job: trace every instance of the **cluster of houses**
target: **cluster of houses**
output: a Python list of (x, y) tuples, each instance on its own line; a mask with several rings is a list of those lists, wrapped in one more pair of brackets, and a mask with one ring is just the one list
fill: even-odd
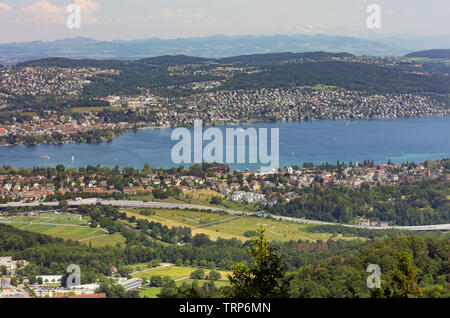
[[(15, 277), (17, 269), (25, 266), (29, 263), (24, 260), (15, 260), (10, 256), (0, 257), (0, 298), (24, 298), (25, 296), (22, 290), (18, 288), (12, 284), (12, 277)], [(2, 272), (6, 269), (6, 273)]]
[(365, 183), (372, 184), (385, 185), (394, 184), (400, 182), (411, 182), (426, 178), (431, 179), (435, 179), (442, 176), (448, 179), (450, 175), (446, 175), (443, 169), (433, 170), (426, 168), (422, 163), (414, 167), (410, 167), (398, 164), (392, 164), (368, 166), (361, 166), (357, 163), (352, 167), (347, 167), (340, 170), (325, 170), (317, 171), (317, 169), (304, 169), (296, 170), (288, 177), (299, 187), (308, 186), (315, 182), (326, 183), (330, 183), (338, 185), (347, 185), (351, 187), (358, 187)]
[[(96, 292), (100, 286), (98, 283), (84, 284), (72, 286), (68, 285), (63, 278), (63, 275), (37, 275), (35, 284), (29, 286), (37, 297), (62, 298), (106, 298), (105, 294)], [(120, 277), (115, 278), (115, 279), (119, 285), (123, 286), (127, 292), (141, 288), (144, 280), (140, 278), (133, 278), (129, 279)], [(12, 286), (4, 284), (10, 288), (5, 292), (8, 292), (8, 295), (12, 295)]]
[(358, 221), (358, 225), (366, 227), (379, 227), (386, 228), (389, 226), (389, 222), (387, 221), (381, 221), (366, 219), (362, 218)]
[(0, 257), (0, 267), (5, 267), (7, 272), (14, 275), (17, 269), (25, 266), (28, 264), (27, 261), (23, 260), (12, 260), (14, 259), (10, 256), (6, 256), (4, 257)]
[(315, 167), (308, 168), (288, 167), (270, 172), (253, 172), (247, 171), (237, 174), (218, 171), (203, 177), (183, 174), (176, 172), (171, 173), (157, 171), (141, 174), (128, 181), (127, 185), (118, 187), (105, 177), (94, 173), (87, 175), (68, 175), (62, 182), (56, 183), (56, 176), (51, 177), (40, 175), (23, 176), (17, 173), (10, 175), (0, 175), (0, 197), (9, 201), (41, 201), (58, 194), (72, 193), (78, 196), (82, 194), (93, 197), (98, 194), (107, 195), (121, 194), (126, 196), (152, 193), (157, 189), (165, 192), (170, 187), (177, 188), (181, 191), (196, 190), (202, 189), (211, 190), (227, 195), (231, 200), (252, 203), (272, 204), (281, 199), (287, 201), (297, 198), (297, 189), (315, 184), (320, 185), (344, 185), (355, 188), (363, 184), (380, 185), (389, 185), (401, 182), (412, 182), (423, 179), (440, 179), (449, 180), (450, 176), (441, 165), (428, 165), (424, 163), (413, 165), (392, 164), (378, 165), (361, 165), (356, 163), (343, 167), (323, 168)]
[[(10, 124), (0, 125), (0, 136), (20, 136), (22, 140), (29, 136), (42, 136), (51, 135), (54, 133), (58, 133), (64, 136), (68, 136), (79, 133), (83, 133), (98, 130), (108, 130), (120, 129), (124, 130), (131, 129), (135, 125), (125, 122), (113, 123), (103, 121), (105, 120), (91, 113), (85, 113), (76, 119), (71, 116), (68, 116), (52, 114), (46, 118), (42, 118), (38, 116), (33, 116), (32, 121), (16, 122)], [(18, 145), (21, 142), (17, 142)]]
[(34, 96), (55, 95), (78, 95), (85, 86), (92, 82), (87, 78), (101, 74), (112, 76), (120, 74), (119, 71), (93, 68), (65, 68), (43, 67), (22, 67), (0, 67), (0, 90), (6, 92), (12, 96), (19, 96), (30, 95)]
[(162, 99), (147, 92), (141, 95), (129, 96), (116, 95), (112, 95), (105, 97), (100, 97), (99, 100), (105, 101), (109, 103), (111, 107), (126, 107), (132, 109), (140, 108), (142, 107), (149, 106), (152, 104), (158, 103), (164, 99)]
[[(282, 88), (269, 89), (265, 88), (245, 90), (217, 91), (199, 93), (183, 98), (180, 103), (188, 107), (194, 107), (194, 111), (190, 114), (200, 116), (206, 122), (242, 122), (248, 120), (312, 120), (316, 119), (327, 120), (346, 120), (376, 118), (393, 118), (443, 116), (447, 115), (449, 111), (445, 104), (430, 97), (416, 94), (376, 94), (368, 95), (364, 92), (331, 89), (326, 87), (322, 89), (310, 90), (295, 88), (286, 89)], [(169, 118), (172, 113), (168, 113)]]
[(231, 200), (236, 201), (241, 201), (252, 204), (254, 203), (261, 202), (265, 202), (266, 200), (265, 195), (263, 194), (251, 192), (238, 191), (234, 191), (230, 196)]

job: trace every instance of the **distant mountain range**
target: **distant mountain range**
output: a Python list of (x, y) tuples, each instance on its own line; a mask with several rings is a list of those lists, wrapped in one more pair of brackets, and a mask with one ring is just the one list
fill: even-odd
[[(23, 43), (14, 43), (0, 44), (0, 64), (14, 64), (23, 61), (51, 57), (135, 60), (150, 57), (166, 55), (186, 55), (209, 58), (229, 57), (240, 55), (285, 52), (309, 52), (316, 51), (339, 52), (346, 52), (359, 55), (396, 56), (403, 55), (411, 51), (439, 47), (438, 43), (450, 46), (450, 36), (433, 39), (402, 38), (397, 41), (392, 38), (382, 38), (378, 37), (374, 40), (351, 37), (319, 35), (300, 35), (236, 36), (214, 35), (216, 36), (190, 38), (166, 39), (153, 38), (141, 40), (124, 41), (120, 40), (110, 41), (100, 41), (89, 38), (75, 38), (59, 40), (48, 42), (38, 41)], [(401, 46), (395, 43), (400, 43), (405, 46)], [(420, 43), (426, 43), (422, 47)]]

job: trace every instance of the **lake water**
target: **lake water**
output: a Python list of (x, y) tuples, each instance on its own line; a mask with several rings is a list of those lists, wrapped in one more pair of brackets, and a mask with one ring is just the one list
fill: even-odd
[[(280, 142), (280, 166), (295, 165), (301, 166), (304, 162), (313, 162), (317, 164), (327, 162), (334, 163), (338, 160), (348, 162), (362, 161), (368, 159), (378, 162), (385, 163), (390, 159), (395, 162), (434, 160), (450, 157), (450, 117), (438, 118), (377, 120), (341, 121), (280, 122), (272, 123), (254, 123), (241, 126), (245, 129), (249, 127), (262, 128), (279, 128)], [(54, 166), (61, 163), (68, 167), (77, 167), (90, 165), (119, 166), (133, 166), (141, 169), (146, 162), (153, 167), (171, 167), (176, 166), (171, 159), (171, 149), (177, 143), (171, 140), (172, 129), (152, 129), (124, 134), (107, 143), (95, 144), (74, 144), (0, 147), (0, 165), (10, 165), (15, 167)], [(235, 168), (242, 169), (246, 168), (258, 169), (260, 165), (229, 164)], [(226, 126), (218, 128), (224, 131)]]

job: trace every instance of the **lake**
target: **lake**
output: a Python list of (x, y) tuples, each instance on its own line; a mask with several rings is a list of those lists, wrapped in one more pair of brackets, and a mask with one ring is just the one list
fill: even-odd
[[(393, 162), (436, 160), (450, 157), (450, 117), (439, 118), (339, 121), (280, 122), (270, 123), (256, 123), (241, 125), (245, 130), (249, 127), (262, 128), (279, 128), (280, 148), (280, 166), (297, 165), (301, 166), (304, 162), (313, 162), (317, 164), (326, 162), (334, 163), (338, 160), (348, 162), (362, 161), (368, 159), (385, 164), (390, 158)], [(153, 168), (177, 166), (171, 161), (171, 149), (177, 142), (171, 140), (172, 129), (151, 129), (128, 133), (116, 137), (112, 142), (97, 144), (77, 144), (21, 146), (0, 147), (0, 164), (16, 167), (52, 166), (63, 164), (67, 167), (76, 167), (92, 165), (116, 166), (142, 168), (145, 163), (149, 163)], [(259, 164), (229, 164), (236, 169), (259, 169)], [(231, 126), (220, 126), (222, 131)]]

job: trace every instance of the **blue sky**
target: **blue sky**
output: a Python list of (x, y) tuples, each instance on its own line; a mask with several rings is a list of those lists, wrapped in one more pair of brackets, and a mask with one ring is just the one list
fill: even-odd
[[(450, 20), (448, 16), (450, 9), (450, 1), (444, 0), (283, 0), (119, 0), (0, 0), (0, 43), (11, 42), (41, 40), (52, 40), (71, 37), (84, 36), (102, 40), (121, 39), (125, 40), (155, 37), (166, 38), (205, 36), (216, 34), (238, 35), (247, 34), (267, 35), (271, 34), (324, 33), (332, 35), (366, 36), (372, 33), (393, 34), (410, 34), (428, 36), (450, 34)], [(82, 9), (82, 27), (78, 29), (69, 29), (66, 25), (66, 6), (72, 3), (78, 3)], [(367, 13), (366, 8), (371, 3), (380, 4), (382, 22), (380, 30), (368, 29), (366, 25)]]

